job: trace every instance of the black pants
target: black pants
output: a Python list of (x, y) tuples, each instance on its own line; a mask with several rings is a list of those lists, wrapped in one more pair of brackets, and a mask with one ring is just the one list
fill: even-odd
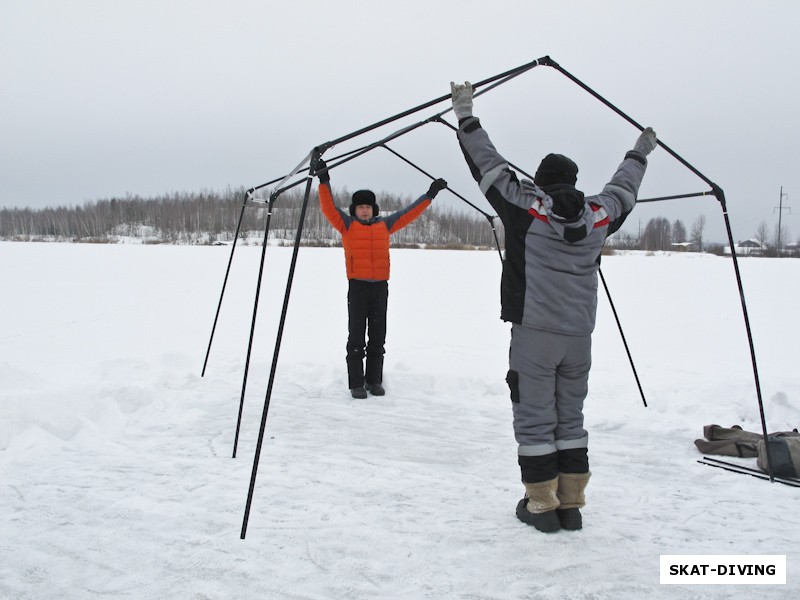
[[(358, 280), (350, 280), (348, 292), (348, 318), (349, 333), (346, 359), (348, 371), (349, 389), (363, 386), (365, 382), (371, 384), (381, 383), (383, 378), (384, 347), (386, 334), (386, 320), (388, 296), (388, 281), (371, 282)], [(366, 355), (366, 372), (365, 374), (363, 361)]]

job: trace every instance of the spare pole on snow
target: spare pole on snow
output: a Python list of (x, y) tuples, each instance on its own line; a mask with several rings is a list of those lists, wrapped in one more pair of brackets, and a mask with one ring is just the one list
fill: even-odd
[(263, 441), (279, 355), (289, 302), (300, 245), (301, 238), (313, 180), (321, 153), (315, 148), (311, 154), (311, 166), (306, 182), (306, 187), (298, 225), (295, 240), (286, 286), (283, 304), (277, 334), (267, 389), (264, 402), (259, 433), (256, 447), (240, 539), (245, 539)]
[[(723, 190), (665, 144), (659, 139), (656, 143), (702, 180), (711, 186), (711, 192), (720, 203), (731, 249), (731, 253), (738, 287), (749, 346), (753, 370), (761, 423), (764, 437), (770, 481), (774, 483), (771, 454), (767, 442), (768, 436), (754, 346), (743, 287), (740, 273), (724, 194)], [(642, 126), (622, 111), (561, 67), (549, 58), (541, 59), (541, 64), (554, 68), (640, 130), (645, 130)]]

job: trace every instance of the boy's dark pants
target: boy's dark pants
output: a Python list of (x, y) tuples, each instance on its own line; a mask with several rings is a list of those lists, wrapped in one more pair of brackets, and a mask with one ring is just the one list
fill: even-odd
[[(382, 382), (388, 294), (388, 281), (374, 281), (350, 280), (348, 292), (348, 317), (349, 335), (347, 345), (348, 384), (350, 389), (361, 387), (364, 383), (377, 384)], [(366, 354), (366, 372), (365, 374), (363, 361)], [(370, 340), (366, 343), (367, 333)]]

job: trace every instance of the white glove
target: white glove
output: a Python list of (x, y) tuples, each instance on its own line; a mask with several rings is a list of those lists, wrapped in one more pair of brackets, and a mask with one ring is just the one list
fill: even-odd
[(471, 82), (465, 82), (463, 85), (450, 82), (451, 89), (453, 110), (456, 117), (460, 120), (464, 118), (472, 116), (473, 98), (473, 88)]
[(657, 137), (655, 132), (650, 126), (641, 133), (634, 146), (633, 150), (641, 153), (642, 155), (647, 156), (657, 146)]

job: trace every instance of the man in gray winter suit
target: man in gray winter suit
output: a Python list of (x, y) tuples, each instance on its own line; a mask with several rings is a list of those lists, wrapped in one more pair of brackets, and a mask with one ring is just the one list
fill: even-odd
[(509, 368), (506, 380), (510, 388), (519, 464), (526, 494), (516, 507), (517, 518), (543, 532), (582, 528), (581, 508), (585, 505), (584, 491), (589, 479), (588, 437), (583, 425), (583, 405), (588, 389), (588, 377), (591, 364), (591, 335), (596, 321), (597, 279), (601, 249), (607, 236), (617, 230), (634, 206), (647, 163), (646, 156), (657, 146), (656, 132), (645, 129), (600, 194), (586, 197), (575, 188), (578, 166), (564, 155), (550, 154), (543, 159), (532, 181), (519, 179), (493, 145), (472, 109), (473, 86), (467, 82), (463, 85), (451, 84), (453, 110), (459, 121), (458, 140), (473, 176), (504, 224), (506, 240), (501, 289), (501, 319), (512, 323)]

